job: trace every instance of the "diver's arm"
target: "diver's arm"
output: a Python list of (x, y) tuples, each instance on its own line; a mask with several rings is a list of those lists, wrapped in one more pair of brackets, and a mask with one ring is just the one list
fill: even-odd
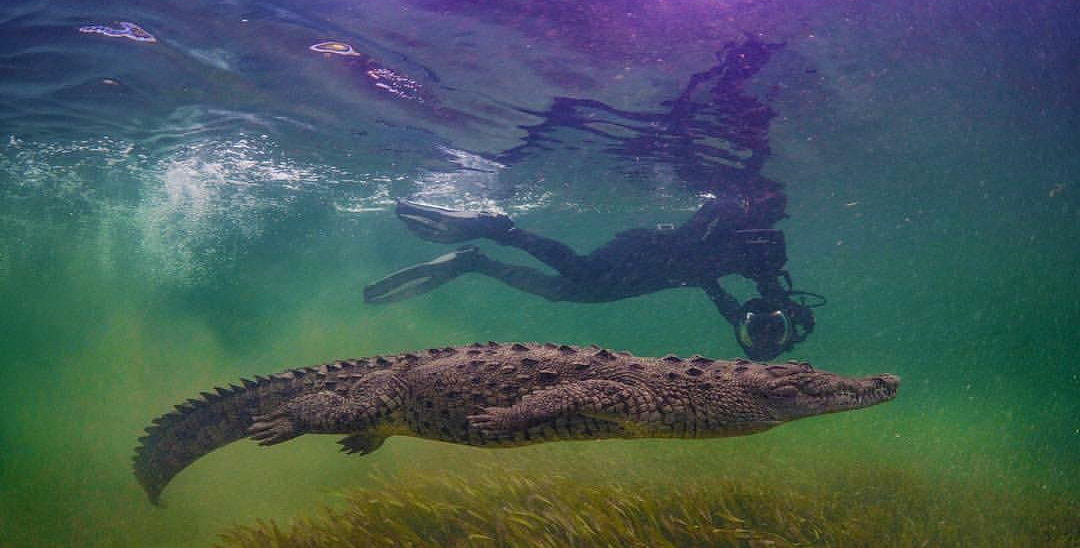
[(701, 286), (715, 306), (720, 314), (730, 323), (734, 326), (738, 322), (741, 305), (737, 299), (721, 287), (714, 279)]
[[(787, 271), (780, 271), (773, 274), (759, 277), (754, 280), (759, 294), (764, 298), (770, 300), (782, 301), (786, 299), (788, 291), (781, 281), (781, 276), (787, 276)], [(790, 286), (790, 281), (787, 285)]]
[(691, 238), (702, 241), (727, 238), (732, 230), (744, 226), (747, 220), (747, 201), (742, 196), (732, 196), (724, 195), (707, 197), (695, 214), (677, 229)]

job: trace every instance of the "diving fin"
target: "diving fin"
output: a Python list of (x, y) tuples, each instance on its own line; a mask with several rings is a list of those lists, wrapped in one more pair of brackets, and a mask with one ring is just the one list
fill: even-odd
[(418, 264), (396, 271), (381, 279), (364, 287), (364, 301), (373, 304), (382, 304), (400, 301), (429, 292), (462, 274), (471, 271), (480, 255), (479, 249), (474, 246), (464, 246), (453, 252), (440, 256), (430, 261)]
[(508, 216), (484, 211), (478, 212), (463, 211), (399, 200), (395, 209), (396, 216), (406, 224), (408, 229), (423, 239), (441, 243), (458, 243), (479, 238), (488, 238), (496, 240), (515, 226)]

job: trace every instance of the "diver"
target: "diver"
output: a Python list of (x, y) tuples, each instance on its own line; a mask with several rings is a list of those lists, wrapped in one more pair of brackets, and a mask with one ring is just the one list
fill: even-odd
[[(783, 231), (768, 228), (785, 216), (786, 199), (781, 192), (765, 191), (754, 197), (746, 194), (706, 195), (703, 205), (682, 225), (661, 224), (654, 228), (637, 228), (618, 233), (612, 240), (583, 257), (561, 242), (517, 228), (507, 215), (462, 211), (398, 200), (395, 213), (411, 232), (426, 240), (443, 243), (459, 243), (482, 238), (521, 249), (556, 270), (559, 275), (550, 275), (531, 267), (508, 264), (486, 257), (476, 246), (468, 245), (435, 259), (399, 270), (363, 288), (367, 303), (390, 303), (425, 293), (463, 274), (473, 272), (493, 277), (513, 287), (552, 301), (609, 302), (671, 288), (696, 286), (702, 288), (724, 318), (733, 325), (736, 339), (751, 360), (770, 360), (805, 340), (816, 324), (811, 308), (824, 304), (823, 296), (791, 289), (791, 278), (783, 268), (787, 259)], [(719, 285), (717, 278), (736, 273), (754, 281), (760, 295), (742, 304)]]

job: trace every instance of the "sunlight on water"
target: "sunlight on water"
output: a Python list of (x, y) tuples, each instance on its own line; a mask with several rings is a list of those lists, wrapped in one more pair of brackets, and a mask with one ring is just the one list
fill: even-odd
[(502, 164), (468, 152), (444, 147), (440, 150), (449, 157), (451, 162), (461, 168), (453, 171), (428, 171), (420, 175), (417, 182), (418, 190), (416, 197), (426, 202), (459, 209), (483, 209), (499, 211), (498, 203), (488, 198), (497, 187), (499, 172), (506, 167)]

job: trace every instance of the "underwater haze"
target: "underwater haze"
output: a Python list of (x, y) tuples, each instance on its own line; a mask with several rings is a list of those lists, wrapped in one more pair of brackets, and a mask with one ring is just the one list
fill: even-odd
[[(1080, 546), (1080, 114), (1080, 14), (1072, 0), (822, 0), (474, 0), (4, 0), (0, 13), (0, 547), (367, 546)], [(216, 451), (179, 473), (155, 508), (132, 474), (131, 455), (151, 420), (204, 390), (298, 366), (491, 340), (595, 344), (648, 356), (741, 356), (732, 328), (697, 288), (673, 289), (607, 303), (552, 302), (470, 274), (402, 303), (366, 305), (361, 289), (388, 273), (454, 249), (415, 237), (393, 214), (395, 199), (508, 213), (518, 225), (589, 252), (628, 228), (686, 221), (706, 194), (753, 190), (764, 181), (786, 194), (787, 267), (797, 288), (827, 296), (811, 336), (778, 360), (798, 359), (846, 376), (894, 373), (904, 380), (896, 401), (862, 410), (807, 419), (756, 435), (721, 439), (577, 441), (494, 450), (396, 436), (368, 457), (340, 455), (335, 437), (310, 435), (269, 448), (245, 439)], [(493, 257), (531, 265), (528, 255), (489, 243), (478, 244)], [(720, 282), (742, 300), (752, 295), (752, 283), (732, 276)]]

